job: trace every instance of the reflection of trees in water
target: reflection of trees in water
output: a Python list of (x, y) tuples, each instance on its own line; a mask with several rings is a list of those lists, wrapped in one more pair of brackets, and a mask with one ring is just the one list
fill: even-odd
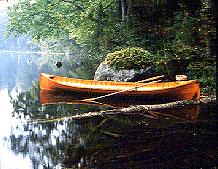
[(88, 118), (81, 120), (73, 120), (49, 121), (42, 123), (37, 123), (36, 119), (49, 119), (61, 117), (68, 117), (77, 113), (81, 113), (93, 110), (100, 110), (92, 107), (88, 111), (89, 106), (73, 105), (57, 105), (41, 106), (38, 101), (38, 96), (39, 90), (37, 87), (29, 92), (21, 93), (13, 103), (15, 109), (14, 113), (15, 117), (24, 116), (26, 119), (28, 115), (32, 121), (36, 120), (36, 123), (25, 124), (22, 129), (24, 132), (18, 133), (16, 129), (13, 130), (10, 138), (12, 143), (11, 149), (16, 153), (21, 153), (25, 156), (29, 155), (35, 168), (42, 164), (46, 168), (54, 168), (58, 165), (68, 168), (77, 168), (81, 167), (96, 168), (210, 168), (217, 166), (218, 152), (217, 148), (218, 142), (216, 138), (218, 131), (216, 121), (205, 121), (187, 122), (169, 118), (151, 119), (139, 116), (109, 116)]
[[(112, 117), (114, 118), (103, 119), (95, 130), (91, 129), (92, 133), (86, 141), (86, 146), (82, 152), (84, 157), (86, 156), (88, 162), (85, 164), (93, 167), (96, 166), (99, 168), (211, 168), (217, 165), (218, 152), (217, 147), (218, 142), (216, 139), (217, 133), (216, 122), (210, 123), (204, 122), (190, 123), (186, 123), (164, 119), (155, 120), (138, 118), (120, 117)], [(95, 121), (97, 119), (88, 119), (91, 121)], [(86, 123), (82, 123), (82, 125), (86, 125)], [(210, 131), (212, 127), (214, 131)]]
[[(73, 105), (57, 105), (41, 106), (38, 99), (39, 97), (39, 89), (37, 84), (31, 91), (27, 92), (23, 92), (18, 95), (15, 99), (11, 98), (11, 102), (13, 103), (14, 111), (12, 115), (22, 120), (29, 119), (34, 122), (27, 123), (23, 125), (13, 129), (10, 136), (11, 148), (16, 154), (21, 153), (25, 156), (30, 156), (33, 165), (36, 169), (40, 165), (50, 168), (52, 168), (58, 164), (67, 163), (70, 158), (67, 154), (72, 146), (73, 145), (77, 146), (79, 144), (83, 142), (83, 137), (77, 124), (71, 121), (61, 121), (41, 123), (37, 123), (37, 119), (50, 119), (60, 117), (65, 117), (77, 113), (87, 112), (90, 106)], [(99, 110), (99, 108), (91, 107), (92, 110)]]

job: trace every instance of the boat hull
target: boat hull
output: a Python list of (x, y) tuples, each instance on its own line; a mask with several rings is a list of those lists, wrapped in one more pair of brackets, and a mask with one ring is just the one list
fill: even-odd
[[(122, 99), (134, 99), (138, 98), (143, 99), (149, 101), (157, 101), (160, 103), (172, 101), (187, 100), (196, 100), (200, 99), (200, 88), (198, 83), (194, 80), (189, 81), (185, 82), (163, 82), (140, 87), (137, 89), (137, 86), (143, 85), (142, 83), (126, 82), (116, 82), (102, 81), (86, 80), (69, 78), (49, 75), (42, 73), (40, 76), (40, 89), (43, 91), (50, 91), (61, 94), (69, 94), (83, 97), (88, 98), (97, 96), (102, 95), (106, 95), (112, 93), (117, 92), (116, 97), (122, 97)], [(127, 88), (134, 88), (135, 85), (136, 89), (124, 91), (126, 87)], [(118, 92), (123, 90), (124, 92)], [(106, 99), (113, 97), (111, 96)]]

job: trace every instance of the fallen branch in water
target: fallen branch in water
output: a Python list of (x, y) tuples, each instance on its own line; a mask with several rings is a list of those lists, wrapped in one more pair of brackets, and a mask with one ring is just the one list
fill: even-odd
[(153, 111), (157, 110), (169, 108), (172, 108), (187, 105), (192, 105), (201, 103), (198, 101), (175, 101), (177, 102), (172, 102), (164, 104), (150, 105), (137, 105), (131, 106), (127, 108), (123, 108), (117, 109), (107, 110), (96, 112), (91, 112), (83, 114), (76, 115), (71, 117), (71, 119), (79, 119), (88, 118), (96, 116), (113, 115), (139, 115), (152, 119), (157, 119), (159, 113)]
[[(153, 119), (157, 119), (158, 117), (158, 113), (160, 116), (160, 114), (164, 115), (163, 113), (155, 112), (153, 111), (159, 110), (173, 108), (189, 105), (197, 105), (201, 103), (205, 103), (203, 104), (210, 103), (215, 103), (216, 101), (216, 97), (202, 97), (199, 101), (193, 100), (187, 100), (172, 102), (163, 104), (149, 105), (137, 105), (131, 106), (127, 108), (124, 108), (109, 110), (97, 112), (91, 112), (74, 116), (72, 116), (72, 119), (79, 119), (96, 116), (113, 115), (140, 115)], [(166, 116), (170, 116), (172, 115), (168, 115)]]
[(201, 103), (205, 104), (212, 103), (216, 103), (216, 96), (201, 96), (200, 101)]
[(142, 111), (157, 110), (162, 109), (171, 108), (187, 105), (193, 105), (201, 103), (199, 101), (189, 100), (185, 100), (183, 101), (179, 101), (162, 104), (150, 105), (139, 105), (131, 106), (127, 108), (123, 108), (119, 110), (121, 111), (125, 111), (124, 112), (126, 111), (129, 112)]
[(147, 111), (147, 115), (144, 111), (143, 113), (138, 111), (135, 111), (135, 113), (131, 112), (132, 111), (129, 112), (122, 109), (112, 109), (114, 110), (109, 110), (97, 112), (92, 112), (76, 115), (71, 117), (71, 119), (79, 119), (88, 118), (96, 116), (112, 115), (140, 115), (144, 117), (145, 117), (152, 119), (157, 119), (157, 117), (152, 115), (149, 111)]
[[(65, 120), (81, 119), (93, 117), (97, 116), (112, 115), (137, 115), (145, 117), (152, 119), (157, 119), (159, 115), (171, 117), (173, 117), (175, 116), (164, 114), (165, 113), (156, 112), (156, 110), (159, 110), (172, 108), (181, 107), (189, 105), (197, 105), (201, 103), (205, 104), (208, 103), (216, 103), (216, 97), (200, 97), (202, 98), (198, 101), (194, 100), (187, 100), (172, 102), (163, 104), (149, 105), (137, 105), (131, 106), (127, 108), (122, 108), (109, 110), (105, 110), (97, 112), (90, 112), (82, 114), (78, 114), (73, 116), (61, 118), (53, 119), (39, 120), (36, 122), (40, 123), (51, 122)], [(178, 119), (181, 119), (176, 117), (174, 117)]]

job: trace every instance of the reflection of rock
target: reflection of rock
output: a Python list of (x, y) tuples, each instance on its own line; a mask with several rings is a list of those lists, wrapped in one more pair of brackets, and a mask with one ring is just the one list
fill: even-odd
[(62, 66), (62, 62), (58, 61), (59, 62), (55, 62), (57, 63), (55, 64), (58, 69)]
[(95, 73), (94, 79), (97, 80), (117, 81), (137, 81), (141, 80), (154, 76), (154, 71), (152, 67), (148, 67), (144, 69), (134, 70), (135, 69), (127, 70), (117, 70), (112, 67), (104, 62), (100, 64)]

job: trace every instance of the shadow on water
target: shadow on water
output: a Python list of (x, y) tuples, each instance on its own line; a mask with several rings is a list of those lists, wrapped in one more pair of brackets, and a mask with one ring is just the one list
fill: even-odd
[[(161, 111), (157, 119), (153, 119), (138, 115), (111, 115), (99, 116), (82, 119), (69, 120), (67, 117), (92, 111), (98, 111), (111, 108), (94, 105), (84, 105), (80, 103), (67, 100), (67, 96), (65, 96), (66, 100), (49, 96), (50, 100), (53, 104), (41, 105), (39, 102), (39, 96), (43, 97), (40, 93), (38, 87), (32, 91), (21, 93), (16, 100), (12, 100), (14, 107), (13, 115), (17, 117), (22, 116), (31, 120), (23, 125), (24, 134), (16, 135), (12, 133), (10, 139), (12, 144), (11, 149), (16, 153), (20, 153), (25, 155), (29, 155), (35, 168), (42, 166), (45, 168), (57, 168), (61, 167), (66, 168), (212, 168), (218, 166), (218, 139), (217, 141), (218, 129), (215, 105), (203, 106), (195, 106), (181, 107), (178, 109), (169, 109)], [(44, 122), (39, 122), (42, 118)], [(122, 103), (118, 104), (122, 107)]]

